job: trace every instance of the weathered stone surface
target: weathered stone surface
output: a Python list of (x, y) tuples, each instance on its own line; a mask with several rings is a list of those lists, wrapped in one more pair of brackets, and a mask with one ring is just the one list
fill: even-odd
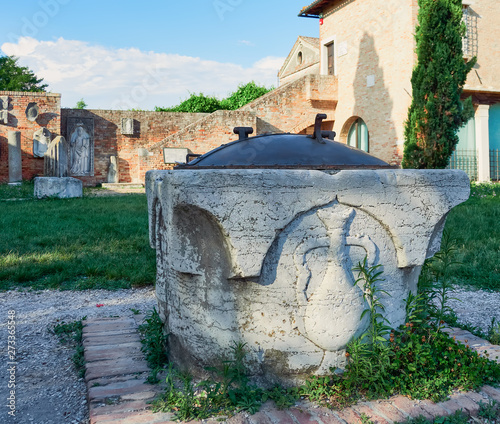
[(343, 367), (345, 362), (344, 349), (346, 344), (365, 330), (366, 319), (360, 322), (360, 315), (366, 307), (361, 288), (355, 283), (357, 276), (351, 269), (366, 256), (369, 265), (382, 264), (384, 281), (379, 285), (390, 294), (381, 298), (388, 319), (394, 327), (402, 323), (405, 315), (405, 298), (414, 290), (423, 261), (438, 250), (445, 218), (450, 209), (469, 198), (469, 181), (464, 172), (443, 170), (375, 170), (328, 172), (300, 170), (192, 170), (188, 171), (149, 171), (146, 182), (149, 208), (151, 245), (157, 249), (157, 294), (161, 316), (165, 319), (171, 359), (181, 366), (202, 368), (215, 362), (237, 341), (246, 342), (249, 349), (249, 366), (254, 374), (264, 376), (269, 382), (299, 380), (308, 373), (325, 374), (332, 367)]
[(79, 176), (94, 176), (94, 120), (91, 118), (68, 118), (67, 125), (67, 131), (69, 147), (69, 167), (70, 175)]
[(117, 156), (110, 156), (109, 161), (110, 159), (109, 165), (107, 182), (110, 183), (118, 183), (119, 179), (118, 170)]
[(8, 117), (9, 115), (7, 110), (0, 110), (0, 124), (8, 125)]
[(36, 102), (32, 102), (28, 104), (28, 105), (25, 112), (26, 116), (29, 121), (34, 122), (38, 118), (39, 112), (39, 108)]
[(68, 145), (64, 137), (58, 136), (49, 144), (45, 153), (44, 154), (44, 177), (58, 177), (60, 178), (69, 176), (68, 170), (69, 165), (68, 158)]
[(132, 118), (122, 118), (121, 123), (121, 133), (124, 135), (134, 135), (134, 119)]
[(47, 128), (42, 128), (38, 130), (33, 134), (33, 154), (34, 156), (43, 158), (48, 149), (48, 147), (51, 141), (52, 136), (50, 132)]
[(14, 183), (22, 181), (22, 163), (21, 140), (21, 131), (8, 131), (8, 153), (9, 175), (9, 183)]
[(0, 110), (8, 111), (9, 107), (9, 97), (7, 96), (0, 96)]
[(35, 197), (39, 199), (47, 197), (69, 198), (82, 197), (83, 190), (81, 181), (77, 179), (69, 177), (64, 178), (52, 177), (35, 177), (34, 192)]

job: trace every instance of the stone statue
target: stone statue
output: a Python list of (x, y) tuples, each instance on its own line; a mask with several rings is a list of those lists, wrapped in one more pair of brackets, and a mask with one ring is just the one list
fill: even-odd
[(46, 151), (51, 140), (51, 135), (50, 131), (46, 128), (42, 128), (38, 130), (33, 134), (33, 156), (43, 158)]
[(70, 149), (71, 153), (70, 162), (70, 172), (74, 175), (87, 175), (90, 171), (90, 163), (89, 159), (90, 155), (90, 137), (85, 128), (81, 125), (77, 125), (71, 136), (70, 143)]
[(68, 177), (68, 144), (63, 136), (58, 136), (50, 143), (44, 156), (44, 173), (45, 177)]

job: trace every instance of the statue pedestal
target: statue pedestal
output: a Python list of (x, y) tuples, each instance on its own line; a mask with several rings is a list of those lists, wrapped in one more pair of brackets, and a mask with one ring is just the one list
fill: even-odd
[(34, 187), (34, 196), (39, 199), (49, 197), (67, 198), (82, 197), (83, 189), (82, 181), (71, 177), (36, 177)]

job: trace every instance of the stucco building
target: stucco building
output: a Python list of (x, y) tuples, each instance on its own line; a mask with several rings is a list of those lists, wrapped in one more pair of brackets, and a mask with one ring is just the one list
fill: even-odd
[[(318, 18), (319, 24), (319, 39), (316, 45), (316, 51), (311, 52), (311, 43), (305, 43), (306, 37), (299, 37), (279, 74), (280, 82), (285, 84), (309, 74), (329, 75), (335, 78), (335, 92), (321, 94), (335, 103), (334, 111), (330, 117), (339, 140), (365, 150), (387, 161), (399, 163), (402, 159), (404, 140), (404, 124), (411, 101), (411, 75), (416, 62), (414, 33), (417, 24), (418, 0), (385, 0), (382, 6), (379, 0), (318, 0), (300, 10), (300, 17)], [(497, 68), (500, 64), (500, 32), (498, 24), (500, 20), (500, 3), (496, 0), (463, 0), (463, 7), (467, 33), (464, 41), (464, 61), (477, 55), (477, 63), (469, 75), (464, 91), (464, 97), (472, 96), (476, 111), (475, 116), (459, 133), (460, 141), (451, 166), (464, 167), (471, 176), (484, 180), (499, 178), (498, 153), (500, 146), (500, 81)], [(301, 65), (306, 57), (311, 58), (307, 66)]]

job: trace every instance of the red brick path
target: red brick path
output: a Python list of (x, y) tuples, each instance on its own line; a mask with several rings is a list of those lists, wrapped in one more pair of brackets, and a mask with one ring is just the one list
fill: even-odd
[[(104, 318), (87, 320), (83, 333), (83, 342), (85, 350), (86, 372), (91, 424), (166, 424), (174, 423), (172, 414), (168, 413), (155, 414), (149, 411), (147, 402), (157, 394), (157, 387), (146, 383), (148, 368), (142, 353), (137, 327), (142, 317), (138, 315), (134, 318)], [(382, 424), (404, 421), (408, 417), (415, 417), (422, 415), (428, 418), (449, 415), (460, 409), (472, 416), (477, 415), (480, 401), (495, 400), (500, 402), (500, 390), (489, 386), (484, 386), (480, 393), (471, 392), (455, 394), (447, 401), (436, 404), (429, 401), (414, 401), (402, 396), (393, 397), (387, 400), (363, 402), (340, 411), (334, 411), (304, 402), (297, 406), (285, 411), (276, 410), (271, 402), (266, 403), (258, 414), (251, 415), (241, 413), (227, 420), (228, 424), (332, 424), (361, 423), (360, 417), (363, 413), (375, 423)], [(478, 351), (485, 351), (492, 358), (500, 362), (500, 348), (474, 336), (464, 330), (450, 329), (448, 331)], [(202, 421), (208, 424), (219, 423), (216, 418)], [(190, 421), (195, 424), (200, 422)]]

